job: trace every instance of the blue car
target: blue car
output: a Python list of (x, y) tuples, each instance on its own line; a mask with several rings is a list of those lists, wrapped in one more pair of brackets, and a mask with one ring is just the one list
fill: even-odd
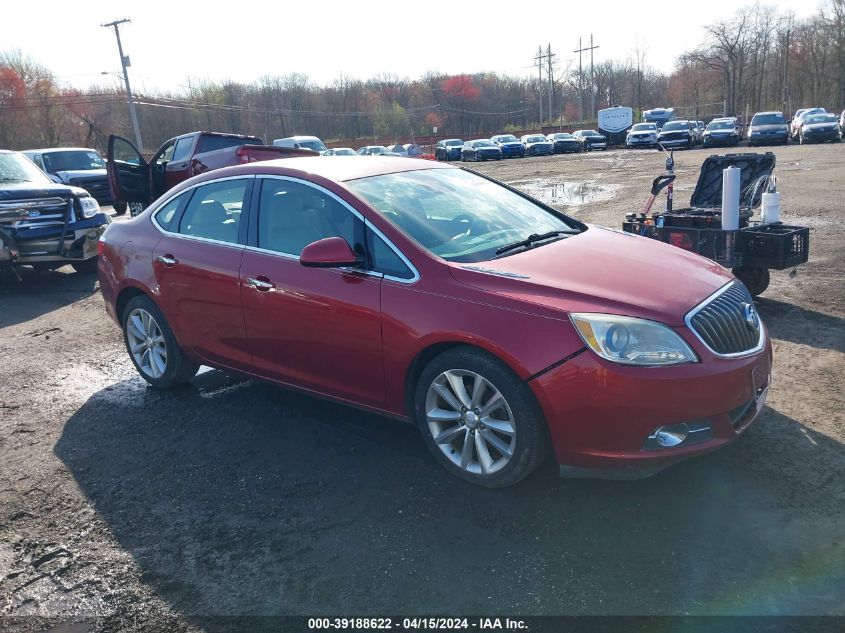
[(502, 160), (502, 151), (488, 139), (477, 139), (479, 140), (468, 141), (463, 145), (461, 159), (464, 161)]
[(521, 142), (513, 134), (504, 134), (500, 135), (495, 135), (490, 139), (493, 144), (500, 148), (503, 157), (507, 158), (524, 157), (526, 152), (525, 145)]
[(448, 161), (461, 159), (461, 151), (464, 144), (464, 141), (460, 139), (446, 139), (438, 142), (435, 147), (435, 159), (438, 161)]

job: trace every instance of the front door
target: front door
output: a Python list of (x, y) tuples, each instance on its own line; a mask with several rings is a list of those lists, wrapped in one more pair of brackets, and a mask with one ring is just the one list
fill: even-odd
[(167, 190), (186, 180), (192, 176), (190, 164), (190, 160), (193, 154), (193, 147), (194, 143), (200, 136), (196, 134), (183, 137), (177, 139), (174, 146), (172, 156), (166, 165), (165, 172), (165, 189)]
[(250, 247), (245, 251), (241, 268), (241, 285), (244, 318), (255, 370), (265, 376), (337, 397), (377, 406), (383, 403), (385, 397), (382, 352), (380, 306), (381, 276), (345, 269), (306, 268), (299, 263), (299, 255), (306, 245), (325, 237), (340, 236), (356, 249), (364, 249), (364, 223), (358, 215), (328, 191), (297, 180), (268, 177), (262, 179), (256, 214), (251, 218)]
[(246, 234), (245, 222), (241, 223), (241, 211), (248, 205), (254, 177), (226, 179), (205, 184), (184, 195), (190, 195), (190, 199), (179, 214), (170, 222), (164, 236), (155, 247), (153, 255), (154, 271), (168, 318), (181, 345), (189, 347), (201, 358), (210, 364), (249, 371), (251, 360), (242, 313), (239, 275)]
[(107, 161), (107, 171), (110, 188), (113, 200), (121, 202), (139, 202), (147, 205), (151, 199), (151, 182), (149, 165), (134, 145), (126, 139), (115, 135), (110, 135), (108, 144)]

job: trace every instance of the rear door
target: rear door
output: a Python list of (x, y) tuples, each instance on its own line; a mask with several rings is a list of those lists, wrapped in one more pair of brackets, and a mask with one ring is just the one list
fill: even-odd
[(150, 166), (133, 144), (125, 138), (110, 134), (108, 143), (107, 164), (107, 171), (110, 188), (113, 200), (121, 202), (140, 202), (146, 204), (151, 201), (151, 189)]
[(255, 369), (261, 375), (338, 397), (376, 406), (382, 404), (385, 396), (382, 353), (380, 303), (382, 275), (349, 269), (307, 268), (300, 264), (299, 255), (305, 246), (324, 237), (341, 236), (356, 250), (365, 251), (364, 222), (359, 214), (329, 191), (300, 180), (276, 177), (259, 178), (260, 191), (250, 222), (250, 245), (245, 252), (241, 269), (241, 283), (244, 317)]
[(241, 212), (249, 205), (254, 176), (222, 179), (205, 183), (180, 196), (191, 196), (180, 205), (180, 211), (169, 221), (154, 219), (164, 235), (153, 251), (153, 268), (164, 309), (181, 345), (189, 347), (208, 364), (249, 371), (251, 359), (247, 344), (241, 305), (239, 274), (246, 235), (246, 222), (241, 222)]

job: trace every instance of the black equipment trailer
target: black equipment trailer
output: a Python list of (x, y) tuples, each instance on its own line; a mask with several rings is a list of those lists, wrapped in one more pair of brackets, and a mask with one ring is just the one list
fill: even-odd
[[(752, 219), (755, 209), (761, 204), (762, 194), (770, 189), (776, 156), (770, 152), (709, 156), (704, 162), (688, 209), (672, 209), (673, 183), (675, 179), (673, 158), (670, 153), (666, 162), (666, 172), (653, 181), (651, 196), (643, 212), (626, 214), (623, 231), (656, 239), (707, 257), (732, 271), (746, 286), (753, 296), (761, 294), (769, 285), (769, 270), (783, 270), (807, 262), (809, 253), (809, 228), (786, 225), (781, 223), (763, 224)], [(739, 230), (725, 230), (721, 229), (722, 171), (729, 166), (741, 168)], [(651, 213), (651, 205), (663, 188), (667, 188), (667, 210)]]

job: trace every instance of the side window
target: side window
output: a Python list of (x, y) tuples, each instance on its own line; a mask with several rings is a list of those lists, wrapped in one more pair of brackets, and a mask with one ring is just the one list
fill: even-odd
[(217, 182), (197, 187), (180, 220), (178, 232), (185, 235), (232, 243), (237, 243), (242, 211), (247, 192), (252, 183), (252, 179), (238, 179)]
[(177, 212), (181, 206), (190, 196), (190, 192), (186, 192), (171, 200), (157, 210), (154, 215), (156, 222), (164, 229), (168, 231), (172, 229), (171, 225), (175, 217)]
[(186, 160), (190, 155), (191, 148), (193, 143), (194, 137), (186, 137), (178, 140), (175, 146), (171, 160), (174, 162), (178, 162)]
[(386, 275), (403, 279), (411, 279), (415, 276), (413, 272), (387, 243), (373, 231), (368, 229), (367, 234), (367, 238), (370, 249), (372, 270)]
[(356, 235), (363, 223), (343, 205), (327, 193), (314, 187), (293, 181), (268, 178), (262, 184), (258, 217), (258, 247), (264, 249), (295, 256), (299, 256), (304, 247), (313, 242), (328, 237), (343, 237), (353, 249), (359, 240)]
[(159, 165), (164, 165), (172, 159), (175, 145), (173, 141), (170, 142), (160, 149), (154, 159), (154, 162)]

